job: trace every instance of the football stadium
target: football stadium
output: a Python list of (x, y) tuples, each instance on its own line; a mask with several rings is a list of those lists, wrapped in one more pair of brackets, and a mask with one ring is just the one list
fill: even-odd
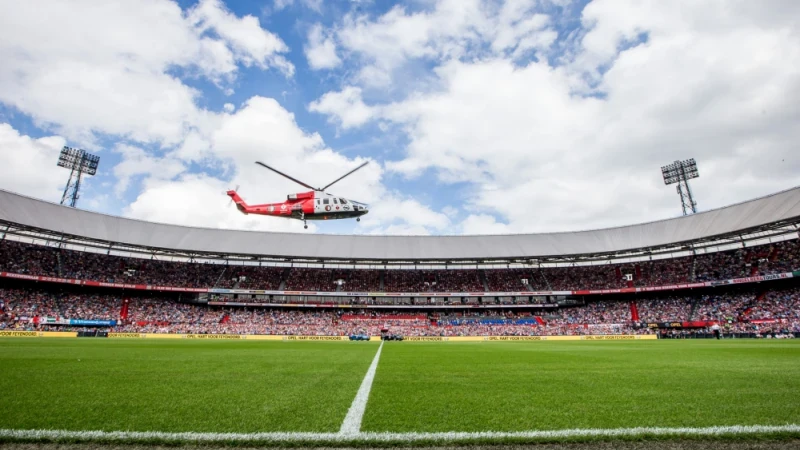
[(795, 439), (800, 432), (800, 271), (800, 187), (731, 206), (667, 220), (609, 229), (551, 234), (464, 236), (354, 236), (232, 231), (167, 225), (99, 214), (0, 191), (0, 240), (2, 392), (6, 392), (0, 434), (3, 440), (159, 444), (308, 445), (352, 445), (491, 444), (615, 440), (714, 439)]
[(790, 450), (800, 445), (800, 0), (0, 0), (0, 450), (213, 450), (248, 449), (345, 450)]

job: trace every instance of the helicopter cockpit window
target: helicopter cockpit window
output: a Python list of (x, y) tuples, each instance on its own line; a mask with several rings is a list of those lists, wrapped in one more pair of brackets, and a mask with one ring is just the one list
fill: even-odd
[(323, 204), (325, 204), (325, 205), (329, 204), (329, 199), (325, 198), (327, 199), (323, 199)]
[(339, 199), (339, 200), (342, 205), (347, 204), (346, 200), (342, 198)]

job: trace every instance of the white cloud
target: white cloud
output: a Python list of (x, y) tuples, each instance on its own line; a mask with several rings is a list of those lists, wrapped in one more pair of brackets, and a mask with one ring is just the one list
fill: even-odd
[(483, 19), (480, 0), (445, 0), (436, 3), (431, 11), (409, 12), (402, 6), (396, 6), (386, 13), (373, 21), (367, 15), (347, 15), (336, 35), (342, 46), (365, 62), (357, 79), (369, 86), (385, 86), (391, 81), (393, 72), (400, 68), (410, 60), (422, 58), (458, 57), (462, 55), (471, 39), (473, 39), (482, 23)]
[(115, 187), (115, 192), (118, 196), (123, 194), (128, 189), (131, 179), (138, 176), (145, 176), (150, 179), (163, 180), (169, 180), (177, 176), (186, 170), (186, 166), (179, 160), (170, 155), (162, 157), (156, 157), (137, 147), (123, 144), (116, 145), (113, 151), (121, 156), (122, 160), (113, 169), (113, 173), (117, 179), (117, 183)]
[[(382, 108), (384, 118), (410, 124), (411, 140), (406, 158), (387, 167), (409, 174), (415, 174), (430, 166), (441, 169), (441, 179), (447, 181), (469, 181), (517, 183), (520, 179), (508, 175), (534, 167), (546, 170), (559, 155), (566, 156), (574, 149), (582, 146), (590, 130), (584, 125), (595, 119), (599, 105), (599, 100), (571, 97), (567, 84), (545, 63), (534, 63), (519, 69), (510, 60), (498, 59), (473, 64), (453, 62), (441, 67), (438, 73), (446, 91), (418, 97)], [(547, 105), (538, 108), (530, 105)]]
[(375, 108), (366, 105), (362, 99), (362, 91), (359, 87), (348, 86), (338, 92), (329, 92), (325, 94), (319, 99), (311, 103), (309, 106), (310, 111), (328, 115), (344, 129), (361, 126), (376, 116)]
[(539, 3), (537, 0), (514, 0), (505, 2), (497, 15), (496, 24), (492, 29), (490, 40), (492, 50), (498, 54), (510, 51), (514, 58), (522, 57), (531, 50), (547, 51), (557, 37), (557, 32), (548, 28), (550, 21), (549, 16), (534, 12)]
[[(323, 0), (300, 0), (299, 4), (313, 11), (318, 13), (322, 13)], [(280, 11), (295, 5), (295, 0), (275, 0), (273, 5), (274, 11)]]
[(262, 28), (257, 18), (250, 15), (239, 18), (232, 14), (220, 0), (202, 0), (188, 13), (188, 19), (201, 34), (211, 30), (226, 42), (237, 59), (247, 65), (255, 64), (262, 68), (277, 67), (288, 76), (294, 75), (294, 66), (279, 54), (289, 51), (287, 45), (276, 35)]
[(10, 125), (6, 123), (0, 123), (0, 188), (51, 201), (59, 202), (69, 174), (67, 170), (56, 165), (61, 150), (65, 144), (65, 140), (57, 135), (35, 139), (21, 134)]
[(394, 195), (389, 194), (384, 196), (370, 206), (370, 213), (362, 218), (361, 227), (371, 234), (389, 233), (394, 234), (429, 234), (431, 230), (446, 232), (451, 223), (447, 215), (437, 212), (415, 200), (400, 198)]
[(173, 75), (178, 68), (223, 84), (235, 77), (238, 63), (277, 68), (289, 74), (294, 68), (278, 54), (287, 51), (285, 44), (275, 35), (261, 28), (254, 16), (236, 18), (216, 0), (203, 0), (185, 14), (176, 3), (165, 0), (143, 0), (139, 2), (98, 2), (79, 0), (67, 3), (57, 1), (0, 3), (0, 97), (0, 101), (30, 115), (38, 125), (53, 129), (78, 145), (93, 148), (96, 133), (120, 136), (141, 142), (174, 145), (209, 114), (196, 106), (199, 92), (187, 86)]
[[(558, 36), (548, 16), (535, 11), (545, 3), (538, 0), (509, 0), (501, 3), (483, 0), (442, 0), (434, 2), (419, 2), (420, 9), (412, 10), (399, 4), (377, 18), (362, 14), (349, 13), (333, 30), (332, 34), (345, 53), (360, 64), (355, 80), (367, 87), (402, 89), (409, 79), (413, 79), (416, 85), (425, 84), (419, 80), (427, 75), (419, 68), (419, 61), (475, 60), (486, 57), (507, 55), (515, 59), (547, 53)], [(397, 79), (405, 80), (399, 87), (391, 82)]]
[(314, 24), (311, 28), (308, 34), (308, 43), (305, 48), (305, 53), (311, 68), (315, 70), (335, 68), (341, 64), (341, 60), (336, 53), (336, 45), (333, 39), (329, 36), (324, 36), (321, 24)]
[(293, 5), (294, 4), (294, 0), (274, 0), (273, 8), (277, 11), (281, 10)]
[(507, 234), (513, 232), (511, 228), (506, 224), (498, 222), (495, 217), (485, 214), (469, 215), (460, 225), (462, 233), (466, 235), (478, 235), (501, 234)]

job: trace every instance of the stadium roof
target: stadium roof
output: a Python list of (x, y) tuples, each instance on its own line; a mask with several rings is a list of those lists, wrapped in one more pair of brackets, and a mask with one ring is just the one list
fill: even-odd
[(338, 261), (368, 262), (397, 261), (419, 262), (426, 261), (523, 261), (535, 259), (574, 258), (584, 255), (614, 255), (658, 249), (677, 248), (692, 243), (723, 239), (740, 239), (743, 234), (773, 230), (774, 234), (796, 233), (800, 217), (800, 186), (779, 193), (729, 206), (692, 215), (641, 224), (586, 231), (507, 235), (434, 236), (382, 236), (260, 232), (203, 228), (163, 224), (106, 215), (72, 208), (0, 190), (0, 222), (10, 227), (8, 232), (23, 231), (62, 237), (75, 241), (102, 243), (189, 255), (238, 255), (242, 257), (269, 257), (277, 260)]

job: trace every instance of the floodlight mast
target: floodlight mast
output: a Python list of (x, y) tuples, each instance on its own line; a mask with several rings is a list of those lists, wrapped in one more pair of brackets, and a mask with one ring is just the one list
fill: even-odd
[(680, 197), (683, 213), (683, 215), (688, 215), (690, 210), (692, 214), (697, 212), (696, 203), (693, 197), (688, 181), (690, 179), (698, 178), (699, 174), (695, 160), (693, 158), (683, 161), (676, 161), (671, 164), (661, 167), (663, 179), (666, 185), (677, 184), (676, 190)]
[(78, 199), (83, 174), (92, 175), (96, 174), (99, 163), (99, 156), (90, 154), (81, 149), (77, 149), (64, 146), (59, 157), (57, 166), (66, 168), (70, 170), (70, 175), (62, 195), (61, 204), (64, 205), (69, 198), (69, 206), (75, 207)]

